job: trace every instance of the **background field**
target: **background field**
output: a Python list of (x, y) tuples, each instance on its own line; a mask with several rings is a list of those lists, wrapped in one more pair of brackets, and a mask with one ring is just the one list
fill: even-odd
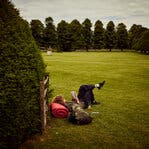
[[(106, 80), (106, 83), (102, 90), (94, 89), (95, 99), (101, 103), (100, 105), (92, 106), (92, 108), (87, 110), (93, 116), (93, 121), (90, 125), (79, 126), (73, 125), (66, 119), (60, 119), (50, 118), (49, 126), (44, 135), (36, 137), (36, 138), (23, 146), (23, 148), (29, 148), (44, 149), (51, 148), (57, 149), (61, 148), (66, 149), (84, 149), (82, 148), (91, 149), (107, 148), (109, 149), (130, 148), (134, 149), (139, 148), (148, 148), (149, 136), (149, 101), (148, 103), (149, 95), (149, 56), (133, 52), (71, 52), (69, 53), (55, 53), (51, 56), (47, 56), (46, 53), (42, 53), (45, 62), (47, 66), (47, 71), (50, 72), (51, 82), (51, 86), (54, 90), (52, 95), (62, 94), (69, 102), (70, 98), (70, 91), (75, 90), (76, 92), (81, 84), (94, 84)], [(100, 112), (98, 113), (91, 113), (93, 112)]]

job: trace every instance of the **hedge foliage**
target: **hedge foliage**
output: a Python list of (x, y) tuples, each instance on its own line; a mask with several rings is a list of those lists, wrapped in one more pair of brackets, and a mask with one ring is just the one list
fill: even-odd
[(26, 138), (40, 131), (41, 122), (40, 121), (39, 93), (39, 83), (42, 79), (45, 73), (45, 67), (41, 56), (34, 40), (31, 33), (28, 23), (20, 17), (19, 12), (13, 5), (9, 0), (0, 1), (0, 148), (16, 148), (18, 144), (22, 142)]

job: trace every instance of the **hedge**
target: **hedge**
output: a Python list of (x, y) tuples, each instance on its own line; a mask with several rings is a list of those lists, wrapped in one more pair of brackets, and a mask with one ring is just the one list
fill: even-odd
[(45, 73), (45, 67), (43, 61), (36, 44), (32, 36), (29, 26), (28, 22), (24, 20), (20, 17), (19, 12), (9, 0), (0, 1), (0, 148), (17, 148), (18, 144), (22, 142), (27, 138), (39, 132), (40, 132), (41, 122), (40, 118), (39, 95), (39, 83), (42, 79)]

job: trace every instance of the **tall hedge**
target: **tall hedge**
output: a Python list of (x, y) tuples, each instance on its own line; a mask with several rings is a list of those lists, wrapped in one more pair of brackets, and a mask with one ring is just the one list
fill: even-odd
[(0, 3), (0, 148), (16, 148), (18, 144), (22, 142), (26, 138), (40, 131), (41, 122), (40, 121), (39, 93), (39, 83), (42, 79), (44, 75), (45, 71), (44, 63), (34, 40), (31, 33), (28, 23), (19, 16), (19, 12), (9, 0), (2, 0)]

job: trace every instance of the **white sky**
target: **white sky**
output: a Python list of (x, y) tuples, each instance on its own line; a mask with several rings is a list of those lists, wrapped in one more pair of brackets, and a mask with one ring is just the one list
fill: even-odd
[(29, 22), (33, 19), (38, 19), (44, 23), (45, 18), (49, 17), (49, 16), (53, 18), (55, 26), (56, 25), (62, 20), (66, 20), (64, 21), (70, 22), (74, 19), (78, 19), (81, 23), (87, 18), (89, 18), (94, 26), (95, 21), (99, 20), (103, 23), (105, 28), (109, 21), (113, 21), (116, 26), (119, 23), (124, 23), (127, 27), (128, 30), (133, 24), (139, 24), (145, 27), (149, 28), (149, 0), (12, 0), (13, 3), (20, 11), (21, 16)]

